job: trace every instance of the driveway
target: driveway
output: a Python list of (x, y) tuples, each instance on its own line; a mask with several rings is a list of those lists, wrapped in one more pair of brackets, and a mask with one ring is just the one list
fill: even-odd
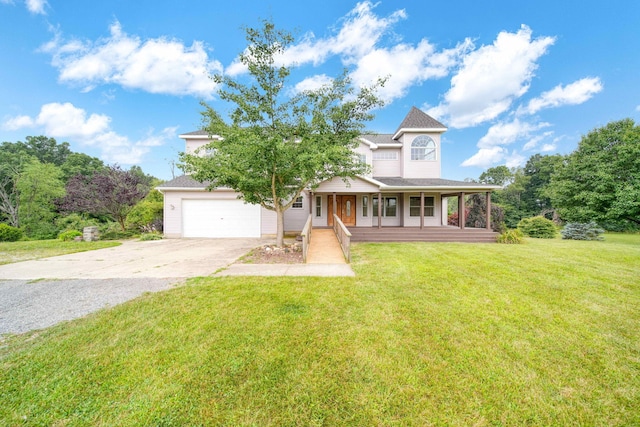
[(75, 319), (104, 308), (113, 306), (137, 297), (146, 292), (156, 292), (174, 287), (183, 282), (184, 278), (210, 275), (234, 262), (240, 256), (262, 243), (259, 239), (168, 239), (148, 242), (125, 242), (122, 246), (4, 265), (0, 266), (0, 335), (8, 333), (21, 333), (54, 325), (62, 321)]
[(254, 247), (260, 245), (261, 239), (164, 239), (153, 241), (128, 241), (117, 247), (103, 249), (10, 264), (0, 266), (0, 280), (7, 279), (29, 280), (44, 279), (102, 279), (125, 278), (184, 278), (211, 275), (219, 269), (227, 266)]

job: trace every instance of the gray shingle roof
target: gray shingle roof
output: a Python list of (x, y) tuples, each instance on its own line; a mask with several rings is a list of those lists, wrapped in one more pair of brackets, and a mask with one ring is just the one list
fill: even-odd
[(375, 144), (389, 144), (393, 143), (397, 145), (398, 141), (393, 139), (393, 135), (391, 134), (362, 134), (361, 137)]
[(183, 175), (161, 184), (156, 187), (161, 188), (191, 188), (195, 189), (202, 188), (202, 189), (206, 188), (210, 184), (207, 182), (202, 183), (195, 180), (188, 175)]
[(396, 133), (402, 129), (432, 129), (436, 128), (443, 129), (447, 129), (444, 125), (425, 113), (414, 106), (413, 106), (409, 112), (396, 131)]
[(208, 136), (209, 134), (209, 132), (205, 130), (197, 130), (195, 131), (194, 131), (182, 134), (180, 135), (198, 136)]
[(389, 177), (374, 177), (373, 179), (386, 185), (394, 187), (454, 187), (472, 187), (476, 188), (480, 187), (495, 188), (495, 186), (472, 182), (460, 181), (436, 178), (411, 178)]

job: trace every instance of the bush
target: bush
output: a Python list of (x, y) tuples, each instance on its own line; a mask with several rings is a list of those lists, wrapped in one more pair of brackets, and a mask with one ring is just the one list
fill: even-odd
[(524, 235), (535, 238), (555, 238), (557, 231), (555, 224), (552, 221), (541, 216), (535, 216), (537, 217), (525, 218), (518, 223), (517, 227)]
[(563, 239), (584, 240), (603, 240), (603, 237), (601, 235), (605, 231), (599, 227), (594, 221), (587, 223), (570, 223), (566, 224), (564, 228), (561, 232)]
[(85, 227), (92, 226), (97, 226), (99, 223), (99, 221), (95, 219), (88, 219), (81, 215), (77, 213), (72, 213), (68, 215), (63, 217), (59, 217), (55, 222), (58, 227), (63, 231), (74, 230), (81, 232)]
[(144, 233), (140, 236), (140, 240), (143, 241), (161, 240), (163, 238), (161, 234), (151, 232), (153, 233)]
[(12, 242), (20, 240), (23, 236), (23, 233), (21, 229), (14, 227), (4, 223), (0, 223), (0, 242)]
[(99, 227), (100, 237), (103, 240), (111, 240), (128, 239), (133, 237), (136, 233), (131, 230), (123, 231), (120, 225), (116, 222), (110, 222), (105, 224), (101, 224)]
[(505, 231), (496, 237), (496, 243), (511, 244), (520, 244), (524, 243), (524, 234), (520, 230), (516, 229), (511, 229)]
[(70, 241), (75, 239), (75, 238), (83, 235), (84, 234), (76, 230), (68, 230), (58, 234), (58, 239), (64, 241)]

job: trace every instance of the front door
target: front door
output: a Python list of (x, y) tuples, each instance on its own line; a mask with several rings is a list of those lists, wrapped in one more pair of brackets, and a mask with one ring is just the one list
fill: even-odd
[[(336, 195), (336, 213), (345, 226), (356, 226), (356, 195)], [(328, 195), (328, 225), (333, 226), (333, 195)]]

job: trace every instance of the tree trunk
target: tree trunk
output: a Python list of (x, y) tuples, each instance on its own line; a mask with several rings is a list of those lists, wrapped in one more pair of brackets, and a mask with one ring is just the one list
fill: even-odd
[(281, 207), (277, 206), (276, 209), (277, 219), (276, 242), (277, 247), (284, 247), (284, 212)]

